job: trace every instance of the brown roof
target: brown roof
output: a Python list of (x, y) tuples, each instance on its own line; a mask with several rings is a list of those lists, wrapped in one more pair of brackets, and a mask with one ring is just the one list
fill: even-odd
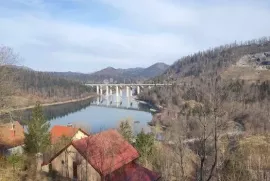
[(109, 129), (111, 130), (104, 131), (89, 137), (83, 138), (79, 140), (73, 141), (73, 145), (84, 158), (100, 173), (104, 176), (120, 168), (126, 164), (138, 158), (139, 154), (135, 148), (130, 144), (115, 130)]
[(23, 145), (24, 141), (24, 129), (18, 121), (14, 121), (16, 122), (13, 122), (14, 126), (14, 129), (12, 129), (12, 123), (0, 124), (0, 147), (9, 148), (15, 147), (21, 145)]
[[(73, 145), (76, 150), (102, 175), (105, 176), (110, 173), (118, 169), (136, 159), (139, 157), (139, 154), (135, 148), (126, 141), (124, 139), (116, 130), (110, 130), (104, 131), (94, 135), (92, 135), (82, 139), (73, 141), (64, 148), (50, 159), (49, 163), (68, 147), (68, 146)], [(48, 164), (47, 162), (42, 165)]]
[(157, 173), (150, 170), (146, 168), (141, 166), (138, 164), (134, 162), (131, 162), (120, 169), (113, 172), (105, 177), (105, 181), (157, 181), (161, 177), (160, 174)]

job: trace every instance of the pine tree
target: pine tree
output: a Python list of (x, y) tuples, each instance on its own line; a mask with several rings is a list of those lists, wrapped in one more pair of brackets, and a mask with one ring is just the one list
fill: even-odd
[(143, 130), (137, 135), (136, 139), (135, 146), (139, 152), (141, 156), (142, 159), (147, 159), (148, 157), (153, 155), (155, 146), (155, 138), (153, 134), (152, 133), (146, 134)]
[(27, 128), (28, 130), (26, 134), (25, 132), (25, 151), (30, 154), (43, 153), (46, 149), (50, 144), (50, 132), (49, 134), (50, 125), (49, 121), (45, 119), (42, 109), (41, 104), (37, 103), (32, 112), (32, 116), (31, 120), (27, 122)]
[(133, 139), (133, 133), (132, 128), (128, 120), (123, 120), (125, 121), (121, 121), (118, 129), (120, 133), (124, 138), (124, 139), (130, 143), (132, 143)]

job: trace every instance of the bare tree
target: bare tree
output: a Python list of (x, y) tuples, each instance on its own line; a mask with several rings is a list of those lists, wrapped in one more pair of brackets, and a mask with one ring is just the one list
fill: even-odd
[[(205, 82), (204, 86), (196, 87), (196, 85), (194, 86), (195, 90), (195, 98), (199, 103), (191, 109), (192, 117), (195, 119), (199, 126), (196, 130), (199, 137), (193, 140), (198, 143), (195, 145), (195, 149), (200, 159), (198, 167), (198, 180), (203, 181), (209, 181), (213, 179), (213, 177), (217, 177), (217, 173), (218, 157), (219, 150), (218, 145), (219, 137), (224, 129), (225, 125), (223, 120), (226, 116), (222, 108), (222, 92), (221, 83), (218, 78), (215, 78)], [(199, 94), (202, 90), (204, 92), (203, 97)]]
[(14, 85), (12, 83), (13, 74), (8, 68), (8, 66), (13, 65), (18, 62), (19, 58), (18, 54), (15, 53), (12, 48), (5, 46), (1, 46), (0, 44), (0, 109), (5, 108), (3, 107), (8, 107), (7, 101), (7, 96), (11, 94), (13, 91), (13, 87)]

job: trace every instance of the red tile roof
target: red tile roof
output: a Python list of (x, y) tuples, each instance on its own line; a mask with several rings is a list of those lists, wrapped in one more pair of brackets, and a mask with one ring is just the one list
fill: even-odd
[(51, 141), (52, 143), (56, 143), (58, 139), (62, 137), (63, 136), (72, 138), (70, 137), (72, 137), (78, 132), (79, 128), (77, 128), (65, 126), (55, 125), (57, 126), (54, 126), (51, 130)]
[(101, 175), (105, 176), (110, 173), (120, 168), (126, 164), (138, 158), (139, 154), (135, 148), (126, 141), (124, 139), (116, 130), (111, 129), (79, 140), (73, 141), (72, 144), (78, 151)]
[(133, 162), (129, 164), (128, 164), (122, 168), (114, 172), (107, 176), (106, 175), (105, 181), (157, 181), (160, 177), (160, 175), (159, 174), (149, 170)]
[(3, 124), (0, 125), (0, 147), (9, 148), (10, 148), (25, 144), (24, 143), (24, 130), (20, 123), (18, 121), (14, 121), (13, 123), (14, 125), (14, 129), (12, 129), (12, 125), (11, 123)]

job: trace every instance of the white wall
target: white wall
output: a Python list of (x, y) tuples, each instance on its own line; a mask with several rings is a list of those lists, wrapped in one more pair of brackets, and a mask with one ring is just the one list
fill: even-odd
[(86, 136), (84, 132), (83, 134), (83, 132), (79, 130), (73, 137), (72, 140), (77, 140), (87, 137), (87, 134)]

